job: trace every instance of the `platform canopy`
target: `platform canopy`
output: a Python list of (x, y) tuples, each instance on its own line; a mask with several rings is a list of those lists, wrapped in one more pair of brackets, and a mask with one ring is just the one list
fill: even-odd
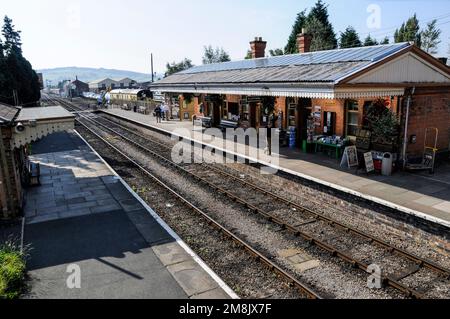
[(310, 98), (338, 99), (383, 97), (404, 95), (406, 88), (418, 85), (429, 85), (450, 86), (450, 68), (410, 43), (399, 43), (367, 47), (322, 51), (230, 62), (202, 65), (171, 75), (151, 85), (151, 90), (167, 93), (220, 94), (259, 96), (276, 96)]
[(52, 133), (74, 129), (74, 124), (75, 116), (62, 107), (60, 106), (53, 106), (51, 107), (22, 108), (15, 120), (14, 127), (13, 137), (12, 141), (13, 147), (20, 147), (42, 138)]

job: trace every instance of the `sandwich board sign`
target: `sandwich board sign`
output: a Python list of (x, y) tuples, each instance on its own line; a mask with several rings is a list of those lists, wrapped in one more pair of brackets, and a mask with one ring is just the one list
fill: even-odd
[(345, 148), (344, 155), (341, 162), (341, 167), (345, 166), (345, 164), (347, 164), (349, 169), (353, 167), (358, 167), (359, 165), (357, 150), (356, 146), (350, 146)]
[(368, 173), (375, 171), (374, 162), (373, 157), (371, 152), (369, 152), (364, 154), (365, 164), (367, 174)]

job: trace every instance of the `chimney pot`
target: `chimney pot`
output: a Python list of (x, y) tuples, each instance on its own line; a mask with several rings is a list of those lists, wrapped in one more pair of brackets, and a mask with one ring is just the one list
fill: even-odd
[(255, 40), (251, 42), (250, 43), (251, 48), (252, 56), (253, 59), (265, 57), (265, 51), (267, 43), (266, 41), (263, 41), (262, 37), (255, 37)]

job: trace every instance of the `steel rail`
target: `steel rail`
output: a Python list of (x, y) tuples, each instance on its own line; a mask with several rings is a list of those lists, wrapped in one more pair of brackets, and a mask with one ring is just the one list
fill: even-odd
[[(286, 223), (278, 218), (263, 210), (253, 205), (247, 201), (220, 187), (211, 182), (206, 179), (191, 172), (179, 165), (161, 155), (134, 141), (113, 129), (95, 120), (81, 116), (84, 119), (99, 125), (107, 129), (136, 147), (149, 153), (153, 156), (180, 170), (186, 174), (207, 185), (211, 188), (223, 194), (237, 202), (252, 210), (253, 212), (261, 215), (269, 221), (274, 223), (291, 232), (296, 236), (300, 236), (312, 245), (315, 245), (324, 250), (329, 252), (332, 256), (337, 257), (347, 262), (355, 268), (365, 271), (366, 273), (369, 265), (350, 256), (344, 252), (324, 242), (301, 230), (297, 227)], [(382, 276), (382, 280), (383, 284), (399, 290), (409, 298), (422, 299), (425, 297), (420, 293), (414, 289), (406, 286), (389, 276)], [(132, 133), (141, 138), (142, 137), (133, 132)]]
[[(366, 239), (370, 242), (391, 251), (391, 253), (395, 253), (415, 263), (420, 267), (424, 267), (440, 273), (448, 279), (450, 279), (450, 270), (443, 267), (433, 262), (420, 257), (403, 249), (394, 246), (384, 241), (350, 226), (344, 224), (336, 220), (314, 211), (279, 195), (265, 189), (251, 182), (239, 178), (212, 165), (202, 163), (201, 165), (208, 169), (211, 169), (222, 175), (230, 178), (239, 183), (250, 187), (260, 192), (284, 203), (288, 206), (299, 210), (314, 216), (315, 219), (324, 221), (331, 226), (337, 227)], [(170, 150), (165, 144), (146, 138), (137, 134), (128, 128), (115, 122), (105, 118), (101, 118), (120, 127), (128, 132), (168, 150)]]
[(261, 262), (271, 270), (281, 276), (302, 293), (306, 295), (308, 299), (323, 299), (320, 295), (312, 290), (312, 289), (297, 279), (274, 263), (260, 252), (249, 244), (237, 236), (194, 204), (189, 201), (180, 194), (158, 178), (133, 159), (120, 150), (115, 146), (95, 132), (85, 124), (79, 121), (77, 121), (92, 134), (116, 152), (118, 153), (135, 166), (147, 176), (153, 180), (159, 185), (168, 191), (186, 206), (198, 214), (207, 221), (207, 223), (217, 229), (226, 236), (242, 247), (252, 255), (253, 255), (255, 259)]
[[(294, 233), (296, 236), (300, 236), (309, 242), (329, 252), (334, 256), (348, 262), (354, 267), (367, 272), (368, 265), (355, 259), (347, 254), (320, 240), (316, 239), (310, 235), (301, 231), (297, 226), (289, 225), (278, 218), (263, 210), (251, 204), (228, 191), (172, 162), (172, 161), (156, 153), (99, 122), (90, 118), (86, 118), (90, 121), (97, 123), (141, 149), (148, 152), (182, 171), (187, 174), (206, 184), (210, 187), (220, 192), (263, 216), (267, 219)], [(319, 220), (325, 221), (331, 226), (338, 227), (346, 231), (367, 239), (370, 243), (379, 245), (386, 249), (391, 253), (396, 253), (416, 263), (419, 268), (425, 267), (442, 274), (448, 279), (450, 278), (450, 272), (446, 269), (436, 264), (391, 245), (370, 235), (348, 226), (344, 225), (339, 222), (315, 212), (311, 210), (279, 196), (258, 186), (253, 184), (253, 188), (258, 190), (264, 194), (269, 195), (295, 208), (313, 215)], [(402, 292), (409, 297), (418, 298), (424, 298), (423, 294), (402, 284), (390, 276), (383, 276), (383, 283), (396, 289)], [(116, 125), (138, 137), (167, 149), (167, 146), (159, 142), (153, 141), (139, 135), (127, 128), (108, 119), (102, 118)], [(251, 184), (236, 177), (230, 174), (226, 173), (227, 175), (240, 183), (246, 183), (250, 186)], [(414, 271), (402, 276), (400, 280), (416, 273), (418, 271)], [(223, 171), (213, 168), (223, 175)]]

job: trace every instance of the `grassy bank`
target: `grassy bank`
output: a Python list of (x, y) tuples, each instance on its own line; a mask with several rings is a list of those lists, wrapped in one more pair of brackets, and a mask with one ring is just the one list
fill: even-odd
[(0, 246), (0, 299), (14, 299), (19, 297), (23, 289), (25, 277), (26, 268), (25, 255), (19, 251), (21, 249), (12, 243), (7, 243)]

